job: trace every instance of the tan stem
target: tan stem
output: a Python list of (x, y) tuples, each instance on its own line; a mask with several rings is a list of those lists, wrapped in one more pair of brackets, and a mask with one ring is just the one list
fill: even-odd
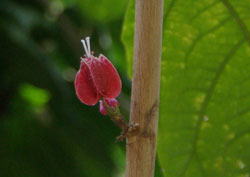
[(156, 143), (158, 116), (160, 82), (160, 64), (161, 56), (162, 34), (163, 12), (163, 0), (136, 0), (136, 11), (135, 40), (134, 57), (132, 91), (130, 123), (138, 123), (140, 128), (140, 132), (137, 136), (127, 137), (126, 156), (126, 177), (153, 177), (155, 165)]

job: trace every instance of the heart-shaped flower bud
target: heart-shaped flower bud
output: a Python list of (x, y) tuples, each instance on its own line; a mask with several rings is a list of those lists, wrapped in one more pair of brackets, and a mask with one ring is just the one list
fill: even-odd
[(94, 105), (102, 98), (106, 99), (110, 99), (115, 98), (120, 94), (122, 85), (120, 77), (117, 71), (113, 65), (104, 55), (100, 55), (98, 58), (91, 55), (89, 36), (85, 40), (80, 40), (83, 44), (85, 50), (86, 56), (81, 58), (80, 68), (76, 75), (75, 82), (75, 88), (76, 94), (80, 101), (87, 105)]

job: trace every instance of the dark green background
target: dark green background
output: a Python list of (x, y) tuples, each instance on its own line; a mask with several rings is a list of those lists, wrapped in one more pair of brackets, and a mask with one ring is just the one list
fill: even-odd
[(127, 3), (126, 0), (97, 1), (87, 0), (82, 1), (38, 0), (0, 0), (0, 7), (0, 136), (0, 177), (103, 177), (118, 176), (123, 172), (124, 164), (124, 143), (115, 143), (115, 138), (119, 133), (119, 129), (106, 117), (99, 115), (98, 106), (89, 107), (81, 104), (75, 95), (73, 84), (74, 76), (79, 67), (80, 57), (83, 53), (83, 48), (80, 42), (81, 37), (91, 36), (92, 48), (96, 55), (102, 53), (111, 59), (120, 72), (123, 82), (123, 91), (120, 98), (123, 114), (128, 115), (130, 83), (125, 74), (126, 65), (123, 47), (120, 40), (123, 18)]

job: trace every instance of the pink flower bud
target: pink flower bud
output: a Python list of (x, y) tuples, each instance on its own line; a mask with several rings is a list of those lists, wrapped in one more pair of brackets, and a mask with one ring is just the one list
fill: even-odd
[(114, 98), (110, 98), (112, 99), (105, 99), (105, 102), (111, 107), (115, 107), (119, 106), (119, 102)]
[(86, 57), (81, 58), (80, 68), (76, 75), (75, 82), (75, 88), (76, 94), (80, 101), (87, 105), (94, 105), (102, 98), (109, 99), (116, 98), (120, 94), (122, 85), (121, 82), (120, 77), (117, 71), (110, 61), (103, 55), (100, 55), (98, 58), (91, 55), (90, 44), (89, 39), (87, 36), (86, 41), (82, 40), (86, 53)]
[(103, 103), (103, 102), (101, 99), (99, 102), (99, 110), (102, 115), (107, 115), (107, 111), (104, 106)]
[(105, 107), (103, 102), (105, 101), (107, 104), (107, 106), (111, 108), (115, 108), (119, 106), (119, 102), (115, 99), (113, 98), (109, 99), (105, 98), (107, 99), (104, 99), (104, 101), (102, 100), (99, 101), (100, 105), (99, 103), (99, 111), (102, 113), (100, 114), (107, 115), (108, 112), (107, 111)]

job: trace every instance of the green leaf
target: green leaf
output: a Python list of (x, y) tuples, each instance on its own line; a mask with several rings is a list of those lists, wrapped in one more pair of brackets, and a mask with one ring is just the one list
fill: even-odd
[(127, 67), (128, 71), (127, 72), (129, 77), (131, 78), (132, 76), (132, 70), (133, 52), (133, 46), (134, 26), (135, 8), (135, 0), (129, 0), (128, 6), (127, 9), (125, 16), (124, 23), (122, 31), (122, 41), (125, 47), (125, 48), (127, 63), (128, 66)]
[[(199, 177), (203, 176), (210, 177), (246, 177), (250, 176), (250, 97), (248, 96), (250, 88), (249, 76), (250, 68), (250, 12), (249, 14), (250, 4), (248, 0), (241, 0), (241, 1), (229, 0), (203, 1), (191, 0), (182, 1), (174, 0), (165, 1), (166, 8), (164, 18), (162, 69), (160, 114), (158, 144), (158, 153), (160, 161), (160, 165), (165, 176), (176, 177)], [(125, 26), (134, 23), (130, 21), (125, 21)], [(130, 8), (128, 13), (133, 14), (133, 10)], [(127, 52), (130, 52), (127, 45)], [(123, 34), (124, 37), (129, 34)], [(134, 40), (130, 37), (130, 41)]]

